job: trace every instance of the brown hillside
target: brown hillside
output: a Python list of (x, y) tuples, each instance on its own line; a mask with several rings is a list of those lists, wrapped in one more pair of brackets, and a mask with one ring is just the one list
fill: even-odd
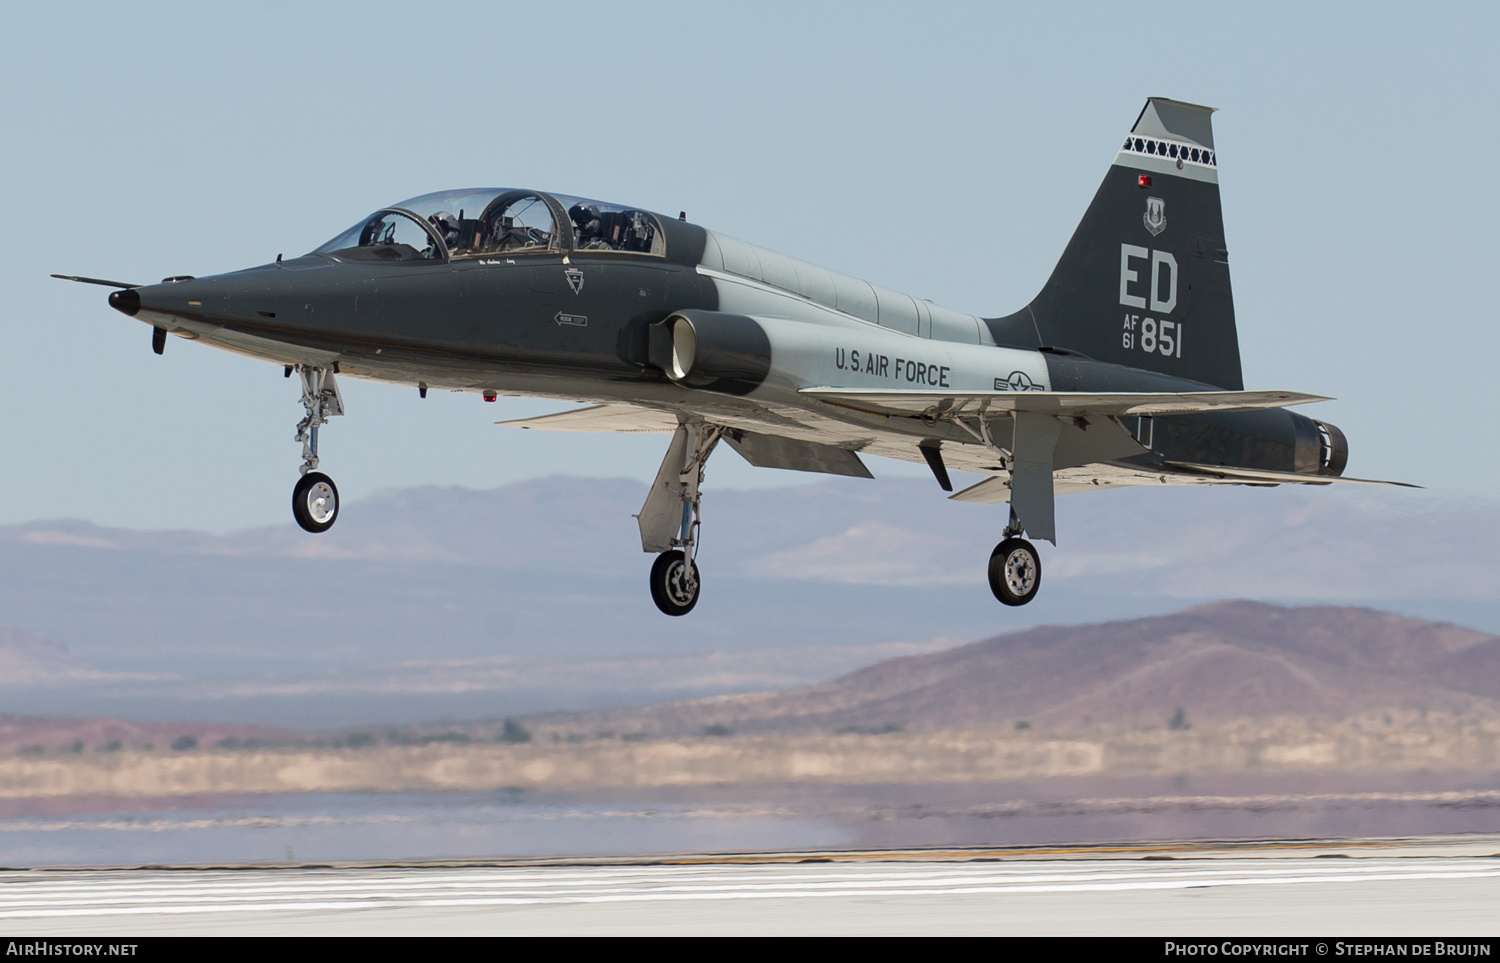
[(209, 748), (223, 744), (274, 745), (292, 745), (304, 736), (299, 732), (264, 726), (224, 723), (184, 722), (135, 722), (117, 719), (46, 717), (0, 714), (0, 756), (12, 753), (107, 752), (150, 749), (166, 750), (176, 741), (191, 738), (193, 747)]
[(1163, 726), (1181, 706), (1189, 723), (1283, 716), (1338, 718), (1397, 709), (1489, 716), (1500, 713), (1500, 637), (1366, 609), (1338, 607), (1289, 608), (1230, 600), (1171, 615), (1092, 625), (1035, 628), (932, 654), (887, 660), (825, 684), (789, 691), (667, 703), (640, 709), (534, 717), (527, 722), (539, 733), (689, 735), (717, 725), (741, 732), (991, 729), (1024, 721), (1054, 729), (1106, 726)]

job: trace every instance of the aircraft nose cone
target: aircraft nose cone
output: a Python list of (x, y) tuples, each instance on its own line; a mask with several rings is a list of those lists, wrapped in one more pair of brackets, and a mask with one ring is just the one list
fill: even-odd
[(110, 306), (129, 316), (133, 316), (137, 314), (141, 306), (141, 299), (139, 293), (134, 289), (123, 289), (112, 292), (108, 298)]

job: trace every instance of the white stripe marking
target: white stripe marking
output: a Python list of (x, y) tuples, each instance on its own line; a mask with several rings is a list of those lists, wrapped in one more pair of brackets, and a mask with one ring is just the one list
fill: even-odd
[(0, 877), (0, 919), (395, 908), (421, 908), (834, 897), (961, 896), (1078, 892), (1165, 891), (1198, 887), (1500, 878), (1500, 865), (1491, 860), (1422, 861), (1380, 860), (1331, 866), (1303, 859), (1253, 867), (1220, 868), (1203, 864), (1154, 868), (1102, 866), (1098, 861), (1074, 866), (1028, 864), (889, 869), (852, 864), (844, 871), (790, 871), (783, 867), (642, 867), (554, 870), (409, 873), (384, 879), (372, 871), (331, 872), (323, 877), (197, 873), (152, 879), (101, 873), (67, 881), (20, 876)]

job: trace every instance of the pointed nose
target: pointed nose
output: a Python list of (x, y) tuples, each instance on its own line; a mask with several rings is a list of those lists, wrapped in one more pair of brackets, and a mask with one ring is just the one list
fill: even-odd
[(111, 293), (108, 298), (109, 305), (128, 316), (135, 316), (141, 308), (141, 298), (136, 289), (122, 289)]

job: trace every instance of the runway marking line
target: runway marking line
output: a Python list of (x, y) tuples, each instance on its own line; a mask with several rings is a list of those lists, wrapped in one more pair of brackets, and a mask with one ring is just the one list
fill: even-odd
[[(1466, 857), (1417, 870), (1409, 861), (1384, 860), (1366, 865), (1318, 865), (1305, 858), (1284, 861), (1294, 865), (1244, 867), (1164, 866), (1154, 869), (1072, 865), (941, 868), (927, 873), (874, 869), (862, 874), (820, 872), (759, 874), (713, 873), (705, 875), (673, 868), (581, 871), (539, 868), (525, 873), (484, 873), (404, 874), (393, 879), (251, 879), (225, 880), (220, 873), (169, 880), (49, 880), (0, 877), (0, 919), (147, 914), (151, 915), (273, 911), (547, 905), (551, 904), (852, 897), (945, 896), (1175, 890), (1196, 887), (1500, 878), (1500, 862)], [(31, 893), (4, 892), (12, 887), (32, 889)], [(291, 898), (301, 892), (318, 899)], [(193, 895), (176, 891), (197, 888)]]
[[(424, 888), (512, 882), (533, 888), (572, 885), (611, 886), (619, 879), (659, 880), (664, 877), (631, 869), (612, 870), (603, 867), (586, 875), (542, 869), (528, 871), (421, 874), (388, 877), (367, 884), (345, 878), (300, 878), (275, 881), (277, 890), (319, 890), (328, 888), (367, 889), (413, 886)], [(1116, 864), (1107, 869), (1088, 869), (1050, 864), (1047, 871), (1021, 866), (959, 868), (947, 866), (926, 871), (897, 872), (873, 870), (870, 875), (877, 878), (918, 880), (935, 883), (968, 878), (976, 874), (1009, 877), (1020, 881), (1037, 882), (1067, 879), (1126, 879), (1182, 875), (1203, 878), (1270, 876), (1282, 872), (1272, 867), (1221, 868), (1183, 865), (1146, 870)], [(225, 875), (205, 890), (201, 878), (165, 878), (135, 883), (139, 893), (178, 890), (231, 893), (265, 888), (268, 884)], [(18, 876), (8, 880), (0, 876), (0, 906), (7, 902), (9, 885), (42, 888), (52, 897), (114, 888), (119, 884), (105, 876), (98, 881), (39, 879)], [(1388, 871), (1383, 864), (1308, 866), (1303, 875), (1311, 876), (1374, 874)], [(849, 879), (848, 874), (808, 872), (758, 876), (761, 884), (783, 880), (812, 881)], [(709, 875), (694, 873), (691, 878), (697, 883), (742, 880), (743, 876), (726, 874)]]

